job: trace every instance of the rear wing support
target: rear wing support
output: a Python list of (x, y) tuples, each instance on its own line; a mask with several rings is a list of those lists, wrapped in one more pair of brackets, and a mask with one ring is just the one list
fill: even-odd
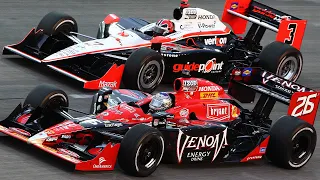
[(260, 43), (262, 37), (267, 29), (277, 33), (276, 40), (290, 45), (294, 47), (299, 50), (301, 46), (307, 22), (307, 20), (303, 20), (286, 13), (280, 11), (258, 2), (253, 0), (226, 0), (222, 17), (222, 21), (229, 24), (232, 28), (235, 34), (244, 34), (246, 30), (247, 22), (251, 22), (252, 25), (245, 38), (247, 40), (252, 41), (256, 44)]

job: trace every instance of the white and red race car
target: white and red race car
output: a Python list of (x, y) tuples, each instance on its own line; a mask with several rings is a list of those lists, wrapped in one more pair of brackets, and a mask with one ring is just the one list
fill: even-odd
[[(45, 65), (50, 68), (83, 83), (83, 87), (87, 89), (98, 89), (105, 86), (113, 88), (119, 88), (121, 83), (127, 88), (140, 90), (152, 93), (161, 82), (169, 82), (179, 76), (184, 69), (189, 70), (193, 77), (201, 77), (220, 84), (228, 82), (230, 72), (236, 67), (249, 67), (246, 73), (250, 73), (250, 67), (261, 67), (286, 79), (296, 81), (302, 71), (303, 59), (299, 50), (301, 45), (307, 21), (295, 17), (252, 0), (226, 0), (223, 14), (221, 19), (215, 14), (204, 9), (190, 7), (187, 1), (183, 0), (179, 8), (174, 9), (173, 17), (170, 21), (173, 25), (173, 30), (170, 34), (160, 35), (155, 32), (156, 23), (151, 23), (139, 18), (121, 18), (114, 14), (109, 14), (99, 25), (97, 37), (92, 37), (78, 33), (77, 23), (74, 18), (66, 14), (55, 12), (48, 13), (40, 22), (37, 27), (32, 29), (29, 33), (20, 43), (6, 46), (2, 49), (4, 55), (16, 54)], [(277, 32), (276, 40), (263, 48), (259, 43), (267, 29)], [(243, 38), (236, 34), (244, 34), (249, 21), (253, 24)], [(80, 40), (84, 38), (90, 39), (86, 41)], [(232, 30), (225, 25), (229, 24)]]

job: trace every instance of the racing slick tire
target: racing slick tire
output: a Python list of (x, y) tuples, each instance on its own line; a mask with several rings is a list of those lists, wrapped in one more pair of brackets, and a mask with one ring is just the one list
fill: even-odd
[(45, 110), (49, 108), (50, 110), (60, 108), (58, 107), (64, 106), (62, 107), (67, 107), (69, 106), (69, 102), (67, 94), (62, 90), (55, 86), (47, 84), (43, 84), (34, 88), (27, 96), (24, 102), (24, 106), (29, 104), (31, 107), (35, 108), (39, 107)]
[(259, 64), (262, 68), (288, 80), (293, 81), (295, 82), (299, 77), (302, 71), (303, 63), (303, 58), (301, 52), (297, 49), (287, 44), (280, 42), (276, 41), (271, 43), (264, 47), (264, 48), (259, 55), (259, 60), (260, 58)]
[(135, 176), (144, 177), (148, 176), (154, 172), (159, 165), (162, 159), (164, 151), (164, 139), (160, 131), (144, 124), (139, 124), (132, 127), (125, 135), (121, 143), (118, 155), (118, 163), (121, 169), (127, 174)]
[(41, 29), (43, 30), (43, 33), (49, 36), (56, 35), (61, 32), (65, 32), (68, 33), (72, 31), (73, 32), (78, 32), (78, 28), (77, 23), (75, 19), (69, 15), (62, 13), (53, 11), (45, 15), (39, 23), (36, 29), (37, 31)]
[(270, 133), (270, 138), (268, 146), (266, 152), (267, 158), (274, 164), (279, 167), (290, 169), (298, 169), (304, 166), (310, 159), (314, 151), (316, 146), (317, 138), (316, 131), (312, 125), (296, 117), (290, 116), (282, 116), (272, 127)]
[(156, 89), (161, 82), (164, 75), (165, 66), (163, 58), (161, 54), (149, 48), (143, 47), (133, 52), (126, 61), (124, 70), (122, 78), (124, 85), (127, 89), (134, 89), (146, 92), (151, 93)]

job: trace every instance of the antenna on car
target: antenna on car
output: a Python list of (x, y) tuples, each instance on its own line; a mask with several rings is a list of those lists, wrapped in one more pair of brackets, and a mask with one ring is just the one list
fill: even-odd
[(190, 72), (189, 70), (185, 69), (183, 69), (182, 72), (182, 76), (183, 78), (187, 78), (191, 77)]

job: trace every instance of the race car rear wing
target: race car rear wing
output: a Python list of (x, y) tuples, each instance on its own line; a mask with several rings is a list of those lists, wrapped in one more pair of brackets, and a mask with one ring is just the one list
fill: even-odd
[(307, 20), (303, 20), (286, 13), (285, 13), (253, 0), (226, 0), (222, 17), (222, 21), (229, 24), (232, 28), (235, 34), (244, 34), (246, 30), (247, 22), (253, 23), (247, 34), (245, 38), (250, 38), (254, 40), (259, 43), (267, 28), (277, 33), (276, 40), (282, 42), (286, 43), (294, 47), (299, 50), (301, 46), (307, 22)]
[(252, 103), (254, 100), (257, 92), (261, 94), (261, 95), (253, 110), (254, 112), (258, 113), (264, 117), (269, 117), (270, 114), (276, 102), (280, 102), (289, 105), (288, 111), (288, 115), (295, 116), (308, 122), (312, 125), (314, 122), (320, 98), (320, 91), (318, 92), (310, 88), (301, 85), (291, 81), (286, 80), (272, 73), (267, 71), (260, 68), (235, 68), (232, 73), (228, 89), (228, 93), (233, 97), (243, 103)]

